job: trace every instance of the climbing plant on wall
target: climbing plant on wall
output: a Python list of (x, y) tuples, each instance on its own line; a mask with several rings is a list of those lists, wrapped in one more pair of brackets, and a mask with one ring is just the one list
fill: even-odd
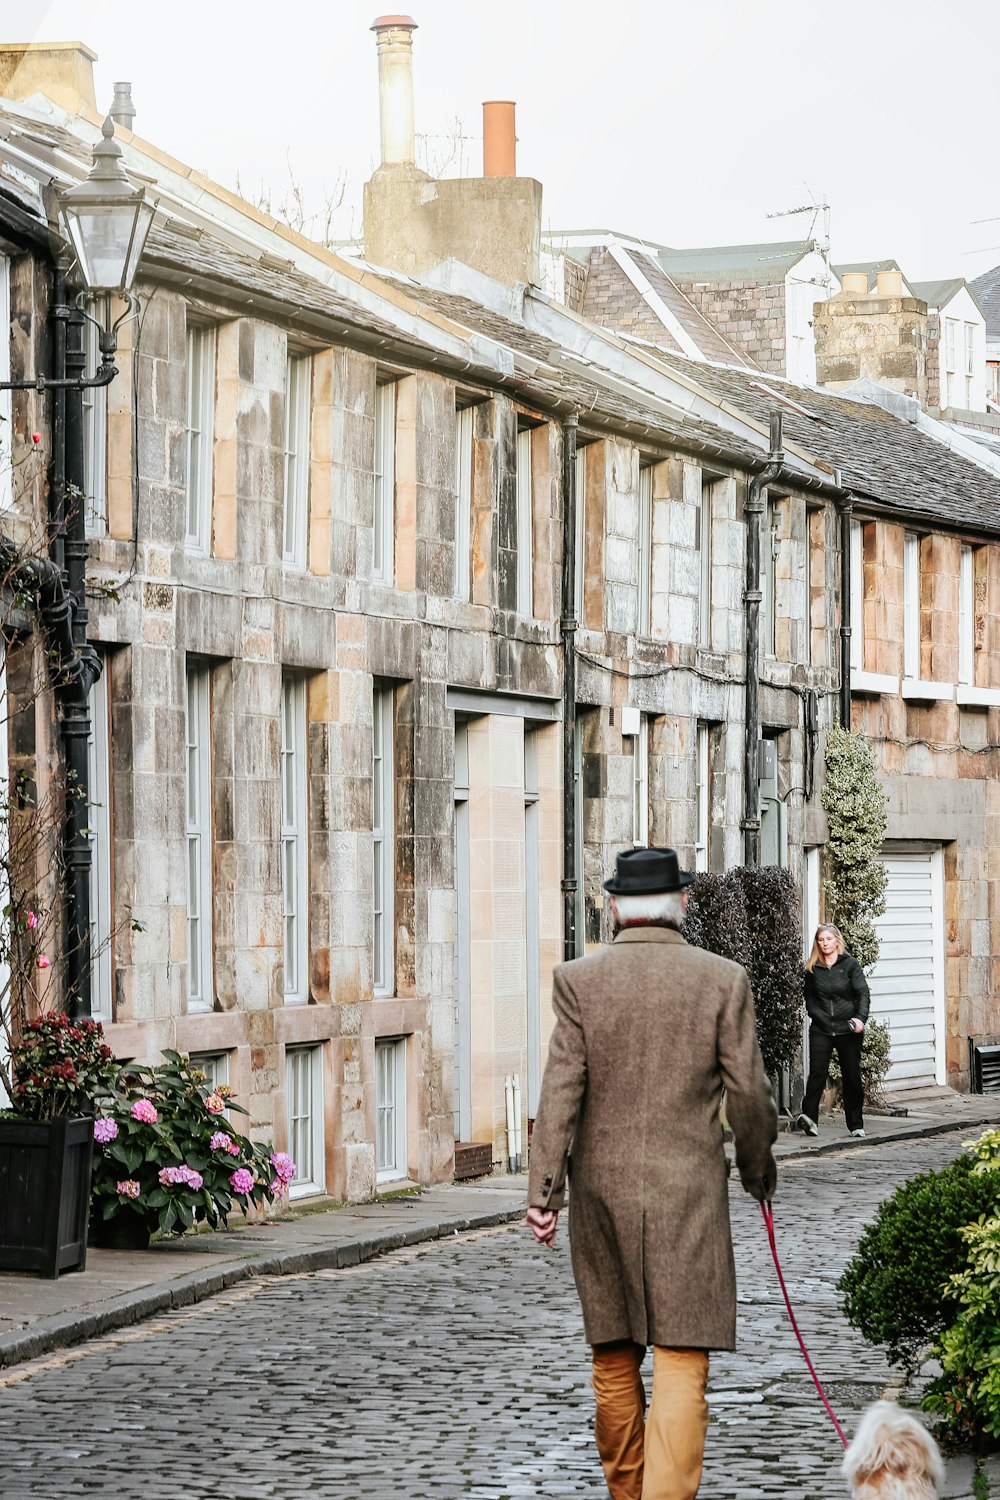
[(863, 736), (836, 726), (828, 734), (825, 751), (826, 775), (821, 799), (829, 827), (826, 849), (827, 875), (824, 883), (827, 919), (841, 929), (848, 949), (867, 972), (878, 961), (879, 945), (874, 922), (885, 910), (887, 873), (879, 855), (887, 827), (886, 799), (869, 746)]

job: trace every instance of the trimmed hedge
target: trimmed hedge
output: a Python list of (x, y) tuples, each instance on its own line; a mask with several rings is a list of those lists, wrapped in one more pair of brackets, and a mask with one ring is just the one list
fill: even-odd
[(913, 1369), (922, 1350), (954, 1321), (957, 1311), (954, 1292), (944, 1292), (950, 1277), (965, 1271), (969, 1251), (961, 1230), (981, 1216), (996, 1211), (996, 1183), (987, 1175), (976, 1175), (971, 1161), (963, 1156), (941, 1170), (921, 1174), (906, 1181), (880, 1206), (874, 1221), (864, 1230), (856, 1252), (838, 1283), (847, 1320), (872, 1344), (884, 1346), (889, 1361)]

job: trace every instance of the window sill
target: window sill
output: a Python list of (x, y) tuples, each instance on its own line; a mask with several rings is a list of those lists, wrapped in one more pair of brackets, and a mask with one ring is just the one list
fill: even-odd
[(853, 694), (878, 696), (885, 695), (896, 695), (899, 691), (899, 677), (856, 669), (852, 669), (851, 676), (851, 690)]
[(964, 684), (958, 684), (956, 691), (956, 699), (959, 705), (965, 707), (985, 707), (1000, 706), (1000, 688), (985, 688)]
[(955, 687), (953, 683), (939, 681), (904, 678), (901, 685), (901, 692), (904, 700), (921, 702), (942, 701), (955, 701)]

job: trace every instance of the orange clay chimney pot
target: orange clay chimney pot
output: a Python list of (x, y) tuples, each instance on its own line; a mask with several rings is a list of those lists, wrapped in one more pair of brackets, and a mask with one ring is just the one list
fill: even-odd
[(484, 177), (516, 177), (516, 168), (515, 102), (511, 101), (484, 101), (483, 106)]
[(842, 290), (844, 295), (853, 297), (868, 296), (868, 277), (866, 272), (846, 272), (842, 280)]
[(903, 280), (902, 273), (897, 270), (888, 270), (877, 273), (877, 295), (884, 298), (903, 297)]

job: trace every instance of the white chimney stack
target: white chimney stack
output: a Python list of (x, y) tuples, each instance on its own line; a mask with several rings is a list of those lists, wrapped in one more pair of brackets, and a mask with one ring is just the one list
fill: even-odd
[(376, 34), (379, 70), (381, 157), (383, 166), (414, 165), (414, 124), (412, 58), (412, 34), (418, 24), (410, 17), (405, 15), (386, 15), (376, 19), (371, 28)]

